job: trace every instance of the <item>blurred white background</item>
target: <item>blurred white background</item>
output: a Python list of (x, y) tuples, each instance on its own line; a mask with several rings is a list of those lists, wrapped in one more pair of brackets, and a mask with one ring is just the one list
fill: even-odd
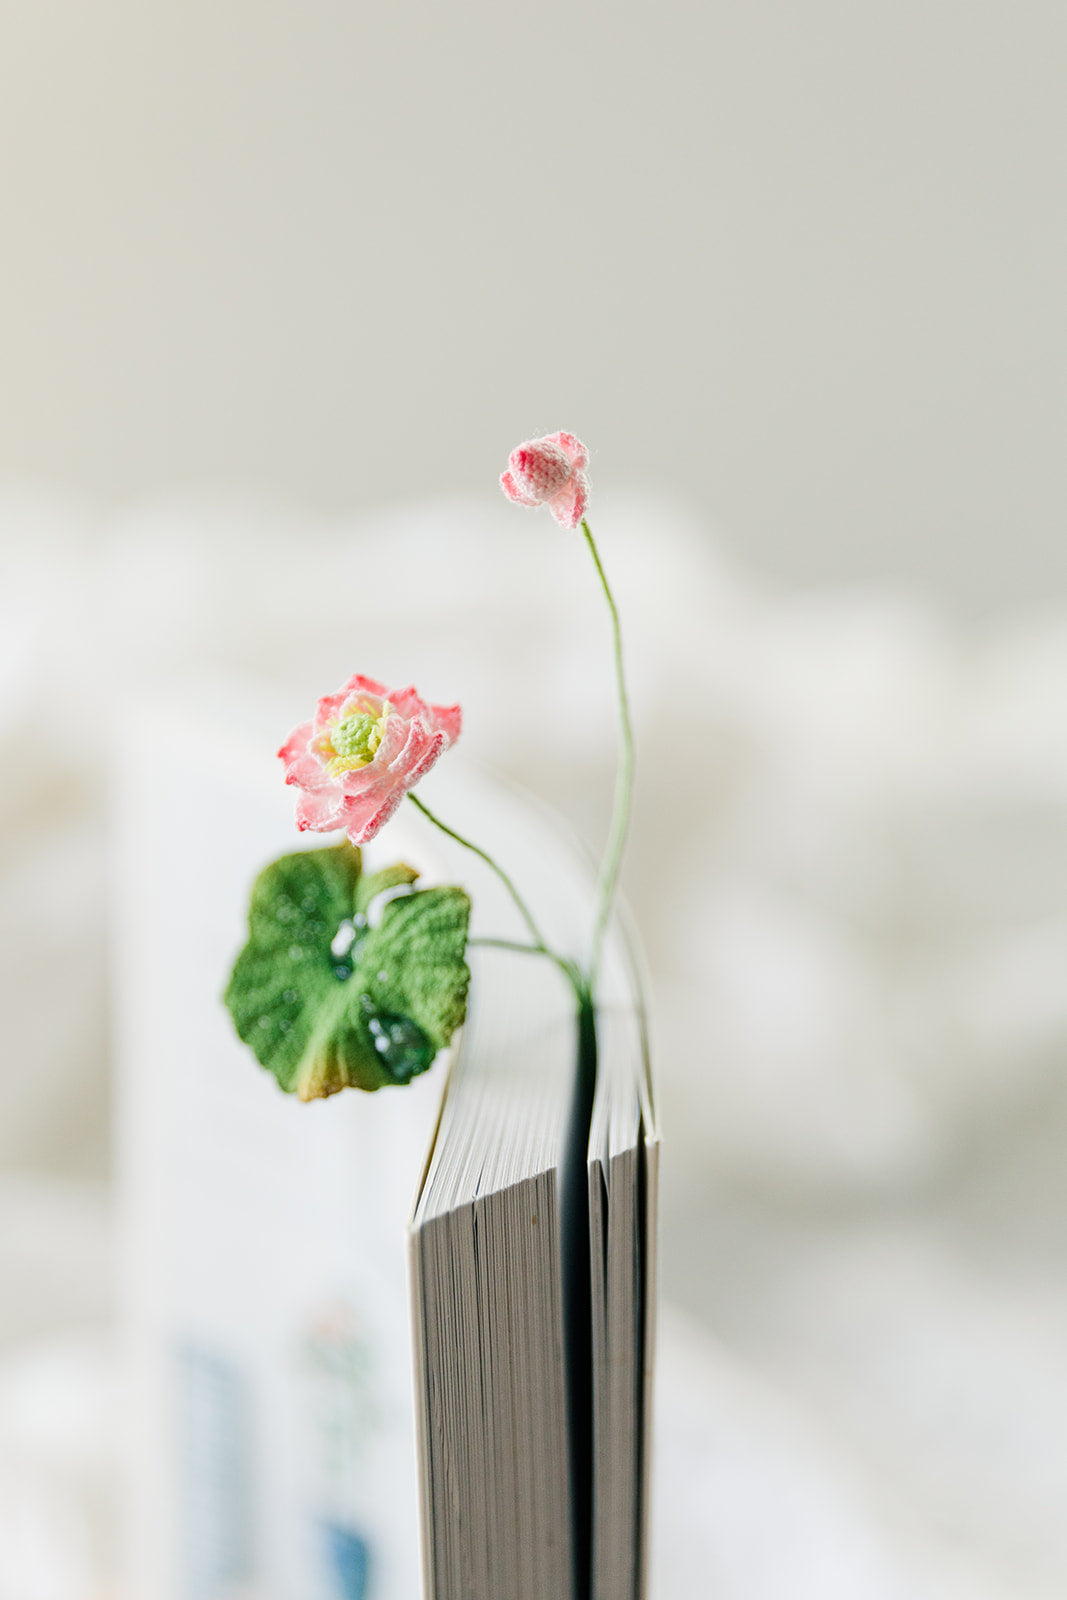
[(238, 482), (328, 509), (481, 484), (515, 433), (572, 425), (596, 444), (602, 478), (670, 487), (724, 525), (741, 554), (793, 578), (911, 576), (977, 602), (1037, 596), (1067, 572), (1060, 533), (1067, 496), (1061, 454), (1067, 374), (1061, 288), (1067, 269), (1067, 210), (1063, 203), (1067, 18), (1054, 0), (752, 1), (748, 4), (542, 4), (534, 11), (473, 0), (457, 5), (227, 0), (13, 0), (4, 10), (0, 79), (3, 263), (0, 470), (112, 501), (191, 482)]
[(0, 1600), (102, 1600), (114, 1578), (106, 933), (109, 706), (124, 683), (241, 680), (290, 727), (313, 696), (359, 668), (465, 702), (468, 751), (516, 776), (599, 839), (613, 759), (607, 637), (579, 545), (495, 499), (494, 478), (518, 437), (565, 425), (593, 445), (594, 522), (628, 619), (642, 762), (628, 885), (652, 960), (666, 1132), (664, 1270), (671, 1365), (662, 1389), (659, 1600), (703, 1591), (726, 1600), (1050, 1600), (1067, 1592), (1067, 1177), (1067, 617), (1064, 509), (1067, 15), (1051, 3), (504, 8), (43, 0), (9, 6), (0, 24), (0, 742), (0, 1072)]

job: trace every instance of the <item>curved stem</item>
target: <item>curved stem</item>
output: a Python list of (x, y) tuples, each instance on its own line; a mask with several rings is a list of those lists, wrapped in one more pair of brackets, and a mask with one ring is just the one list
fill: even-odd
[(583, 517), (581, 527), (609, 607), (612, 622), (616, 681), (619, 707), (620, 745), (611, 822), (599, 877), (597, 910), (593, 934), (588, 983), (590, 995), (594, 992), (603, 942), (613, 903), (631, 812), (634, 753), (631, 719), (624, 672), (620, 621), (618, 611), (588, 521)]
[(529, 909), (509, 875), (487, 852), (446, 825), (410, 791), (407, 798), (443, 833), (481, 858), (499, 877), (519, 911), (533, 939), (532, 946), (513, 944), (509, 941), (480, 941), (508, 945), (516, 949), (530, 950), (548, 957), (565, 973), (580, 1002), (585, 991), (585, 982), (575, 963), (553, 951), (546, 943)]
[(545, 953), (540, 946), (502, 938), (485, 936), (487, 937), (470, 937), (467, 942), (469, 946), (480, 947), (498, 948), (538, 955)]

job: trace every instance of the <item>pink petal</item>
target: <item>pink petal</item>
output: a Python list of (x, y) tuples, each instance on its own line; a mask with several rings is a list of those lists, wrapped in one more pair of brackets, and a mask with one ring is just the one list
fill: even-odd
[(427, 710), (426, 703), (421, 699), (413, 685), (402, 689), (391, 689), (385, 692), (385, 698), (394, 711), (404, 717), (409, 718)]
[(349, 798), (345, 804), (343, 825), (351, 842), (356, 845), (366, 844), (395, 813), (404, 795), (404, 789), (398, 786), (383, 793), (375, 792), (366, 796)]
[(296, 728), (278, 752), (285, 765), (287, 784), (296, 784), (303, 788), (317, 791), (331, 786), (332, 781), (315, 752), (310, 747), (315, 731), (311, 722)]
[(344, 826), (345, 800), (343, 793), (336, 785), (327, 790), (318, 792), (303, 791), (299, 797), (296, 809), (297, 828), (301, 831), (332, 831)]
[(317, 704), (315, 718), (315, 731), (321, 731), (338, 718), (345, 701), (348, 697), (346, 690), (342, 689), (333, 694), (320, 698)]
[(376, 680), (355, 673), (342, 687), (342, 692), (346, 697), (358, 693), (364, 693), (384, 699), (389, 698), (390, 692), (385, 685)]
[(430, 741), (431, 736), (421, 719), (415, 719), (408, 723), (406, 740), (403, 747), (389, 764), (388, 773), (396, 780), (403, 780), (406, 776), (419, 762)]
[(354, 713), (368, 711), (375, 717), (379, 715), (383, 704), (379, 697), (370, 694), (366, 692), (347, 696), (340, 714), (342, 719)]
[(457, 704), (449, 707), (431, 705), (430, 710), (437, 725), (446, 735), (450, 745), (460, 737), (462, 721), (461, 705)]
[(372, 762), (365, 766), (340, 773), (337, 781), (346, 796), (350, 798), (356, 798), (370, 793), (382, 784), (390, 782), (388, 761), (383, 758), (384, 744)]
[(528, 495), (518, 484), (510, 471), (505, 471), (500, 478), (501, 486), (506, 494), (513, 502), (527, 506), (535, 506), (539, 504), (538, 500)]
[(383, 686), (375, 680), (354, 674), (337, 692), (323, 697), (318, 701), (315, 720), (316, 728), (320, 731), (345, 714), (346, 704), (363, 696), (373, 702), (382, 699), (385, 692)]
[(309, 743), (314, 734), (314, 726), (311, 722), (300, 725), (294, 729), (277, 753), (278, 757), (284, 761), (287, 766), (301, 757), (306, 751)]
[(400, 715), (395, 713), (387, 719), (382, 740), (371, 764), (364, 771), (375, 780), (389, 768), (404, 746), (408, 735), (409, 721)]
[(549, 441), (559, 446), (567, 457), (572, 469), (579, 472), (588, 466), (588, 451), (584, 444), (575, 436), (565, 432), (558, 432), (547, 437)]
[(509, 466), (519, 486), (541, 503), (560, 491), (570, 476), (571, 468), (568, 457), (558, 445), (544, 438), (519, 445), (510, 453)]
[(588, 480), (583, 472), (576, 472), (570, 482), (556, 495), (549, 500), (548, 505), (552, 515), (560, 525), (569, 529), (576, 528), (584, 516), (588, 502), (589, 492)]
[(302, 789), (317, 792), (337, 786), (315, 751), (307, 750), (286, 767), (286, 783), (298, 785)]
[(459, 737), (461, 722), (461, 709), (459, 705), (447, 707), (436, 706), (424, 701), (412, 686), (399, 690), (388, 690), (386, 697), (393, 711), (405, 718), (421, 717), (428, 726), (443, 727), (452, 743)]
[(441, 730), (429, 737), (428, 742), (406, 773), (404, 781), (404, 791), (414, 786), (415, 782), (429, 771), (443, 752), (448, 748), (449, 740)]

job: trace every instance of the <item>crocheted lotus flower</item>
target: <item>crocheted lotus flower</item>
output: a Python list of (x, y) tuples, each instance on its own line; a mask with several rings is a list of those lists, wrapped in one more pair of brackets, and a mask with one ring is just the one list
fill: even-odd
[(588, 463), (588, 450), (576, 437), (566, 432), (559, 432), (518, 445), (510, 454), (508, 469), (501, 476), (500, 482), (505, 494), (514, 502), (528, 506), (546, 505), (557, 522), (569, 529), (576, 528), (585, 515), (589, 494), (589, 485), (585, 470)]
[(374, 680), (355, 674), (336, 693), (320, 698), (313, 721), (298, 726), (278, 752), (286, 767), (286, 782), (301, 788), (296, 814), (298, 829), (326, 832), (343, 828), (354, 845), (366, 844), (394, 814), (404, 796), (460, 735), (461, 706), (441, 707), (424, 702), (413, 687), (393, 690)]

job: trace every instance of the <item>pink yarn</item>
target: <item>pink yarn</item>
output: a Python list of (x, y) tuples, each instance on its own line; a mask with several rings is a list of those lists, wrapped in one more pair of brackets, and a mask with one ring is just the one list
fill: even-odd
[(325, 832), (344, 829), (353, 844), (366, 844), (394, 814), (404, 796), (460, 735), (461, 706), (441, 707), (424, 702), (413, 687), (395, 690), (357, 673), (338, 691), (319, 700), (314, 719), (296, 728), (277, 754), (285, 762), (286, 782), (300, 787), (296, 816), (298, 829)]
[(528, 506), (546, 505), (557, 522), (570, 529), (576, 528), (585, 515), (589, 494), (589, 484), (585, 469), (588, 463), (588, 450), (576, 437), (566, 432), (559, 432), (520, 444), (510, 452), (508, 469), (501, 476), (500, 482), (505, 494), (516, 503)]

